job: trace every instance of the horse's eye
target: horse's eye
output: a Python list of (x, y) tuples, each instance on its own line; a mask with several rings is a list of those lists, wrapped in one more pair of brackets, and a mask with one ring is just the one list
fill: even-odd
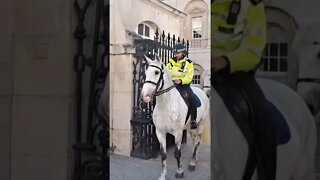
[(159, 71), (155, 71), (155, 74), (158, 75), (159, 73)]

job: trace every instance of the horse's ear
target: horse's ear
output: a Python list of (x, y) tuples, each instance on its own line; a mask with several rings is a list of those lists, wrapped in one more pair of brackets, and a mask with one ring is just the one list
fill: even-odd
[(149, 64), (153, 62), (150, 58), (145, 55), (144, 55), (147, 62)]
[(159, 55), (156, 53), (155, 54), (155, 60), (158, 60), (156, 61), (161, 62)]

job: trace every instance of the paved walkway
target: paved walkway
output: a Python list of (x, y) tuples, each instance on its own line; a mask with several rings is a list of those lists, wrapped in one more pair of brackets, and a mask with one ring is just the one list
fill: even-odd
[[(111, 154), (110, 159), (110, 179), (113, 180), (157, 180), (160, 175), (160, 169), (161, 165), (160, 154), (157, 159), (145, 160), (142, 159)], [(190, 138), (188, 138), (187, 144), (183, 144), (181, 150), (181, 160), (183, 167), (185, 176), (182, 180), (210, 180), (210, 145), (206, 145), (200, 144), (198, 156), (199, 160), (195, 171), (191, 172), (188, 169), (188, 164), (191, 157), (193, 148), (192, 147)], [(167, 160), (167, 173), (166, 180), (175, 180), (175, 173), (177, 168), (176, 164), (176, 160), (174, 157), (174, 149), (173, 147), (167, 150), (168, 159)]]

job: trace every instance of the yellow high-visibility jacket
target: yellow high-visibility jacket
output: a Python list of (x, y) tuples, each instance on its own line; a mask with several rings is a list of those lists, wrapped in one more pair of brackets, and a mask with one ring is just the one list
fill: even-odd
[(193, 62), (185, 57), (185, 58), (182, 59), (176, 62), (175, 60), (171, 59), (170, 58), (169, 63), (166, 64), (166, 67), (169, 72), (170, 73), (173, 80), (180, 79), (182, 80), (182, 84), (184, 85), (187, 84), (191, 84), (193, 78), (194, 72), (194, 67)]
[(241, 71), (247, 72), (255, 69), (261, 60), (262, 53), (265, 47), (266, 41), (266, 22), (263, 0), (238, 0), (241, 4), (239, 13), (235, 24), (227, 23), (227, 18), (229, 14), (229, 9), (233, 1), (231, 0), (215, 0), (211, 5), (211, 43), (211, 53), (215, 56), (224, 56), (228, 59), (230, 66), (230, 73)]

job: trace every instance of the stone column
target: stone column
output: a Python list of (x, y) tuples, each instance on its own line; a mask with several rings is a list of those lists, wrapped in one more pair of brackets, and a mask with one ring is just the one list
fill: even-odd
[(13, 21), (14, 17), (13, 2), (11, 1), (1, 1), (0, 4), (0, 116), (1, 114), (0, 123), (0, 140), (1, 144), (0, 153), (0, 180), (10, 180), (10, 154), (11, 120), (11, 113), (12, 109), (11, 107), (12, 103), (13, 71), (13, 62), (14, 30), (14, 25)]
[(0, 180), (23, 180), (27, 179), (42, 180), (70, 179), (71, 172), (72, 137), (74, 137), (74, 87), (75, 77), (73, 69), (73, 32), (71, 25), (73, 10), (73, 1), (58, 0), (54, 1), (48, 0), (41, 1), (25, 0), (17, 0), (0, 2), (0, 80), (1, 85), (0, 92), (0, 112), (1, 116), (0, 133), (1, 148), (0, 153)]
[(122, 16), (122, 9), (121, 1), (111, 1), (110, 40), (110, 146), (114, 153), (128, 156), (130, 155), (132, 134), (131, 129), (130, 120), (132, 116), (133, 87), (132, 78), (133, 80), (133, 63), (133, 50), (131, 45), (132, 43), (132, 37), (128, 31), (126, 31), (125, 25), (125, 21), (124, 18), (129, 18), (126, 16)]

